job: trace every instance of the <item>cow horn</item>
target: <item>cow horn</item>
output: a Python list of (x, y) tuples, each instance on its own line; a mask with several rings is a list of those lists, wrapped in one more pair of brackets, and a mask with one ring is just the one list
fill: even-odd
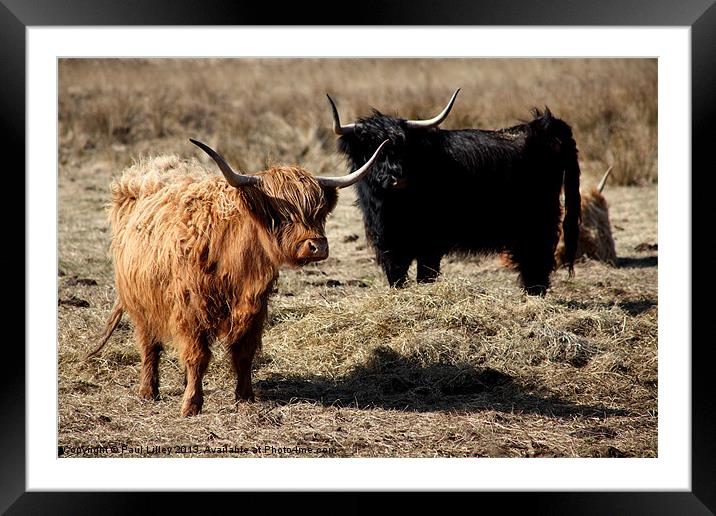
[(337, 109), (335, 104), (331, 97), (327, 94), (328, 99), (330, 103), (332, 109), (333, 119), (333, 129), (336, 135), (340, 135), (349, 134), (355, 132), (355, 123), (345, 125), (341, 125)]
[(433, 118), (428, 120), (406, 120), (407, 128), (416, 129), (422, 128), (425, 129), (436, 127), (446, 119), (451, 109), (460, 90), (459, 87), (453, 94), (447, 105), (443, 110), (443, 111)]
[(599, 193), (602, 193), (609, 175), (613, 167), (614, 166), (610, 166), (606, 172), (598, 185), (598, 189)]
[(261, 177), (257, 176), (245, 175), (239, 174), (234, 171), (221, 155), (203, 143), (199, 141), (190, 138), (191, 142), (199, 147), (207, 153), (217, 164), (229, 184), (233, 187), (237, 188), (249, 185), (256, 185), (261, 183)]
[(372, 156), (362, 167), (347, 175), (339, 177), (316, 177), (320, 184), (326, 187), (344, 188), (352, 185), (359, 181), (371, 168), (373, 164), (384, 147), (390, 141), (386, 139), (376, 150)]

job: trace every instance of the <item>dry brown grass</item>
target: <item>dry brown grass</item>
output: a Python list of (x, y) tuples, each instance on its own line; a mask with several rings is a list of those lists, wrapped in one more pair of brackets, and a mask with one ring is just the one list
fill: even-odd
[(596, 177), (614, 163), (611, 184), (644, 184), (656, 181), (657, 60), (643, 60), (429, 59), (415, 60), (369, 59), (181, 60), (64, 60), (60, 72), (60, 155), (64, 163), (87, 152), (114, 149), (121, 164), (126, 164), (136, 152), (192, 151), (186, 142), (189, 134), (212, 139), (233, 161), (249, 170), (261, 169), (269, 159), (278, 162), (300, 161), (319, 173), (334, 169), (337, 160), (325, 160), (335, 149), (326, 92), (333, 94), (346, 121), (368, 114), (371, 107), (406, 117), (431, 116), (443, 106), (456, 86), (463, 89), (444, 128), (476, 127), (494, 128), (512, 125), (529, 117), (529, 109), (546, 105), (573, 127), (579, 147), (582, 167), (587, 175)]
[[(657, 456), (657, 253), (656, 142), (656, 63), (650, 60), (499, 60), (155, 61), (109, 60), (60, 63), (59, 290), (59, 442), (68, 457), (81, 455), (74, 446), (143, 445), (141, 452), (122, 456), (149, 456), (146, 446), (198, 446), (182, 456), (296, 455), (253, 446), (312, 447), (307, 456), (581, 456)], [(144, 402), (137, 397), (139, 355), (133, 343), (130, 321), (123, 323), (100, 355), (86, 364), (80, 360), (102, 328), (113, 299), (112, 268), (106, 254), (110, 237), (104, 213), (110, 179), (140, 154), (166, 152), (200, 156), (186, 139), (194, 135), (219, 148), (248, 171), (264, 167), (267, 161), (298, 162), (318, 174), (344, 171), (344, 163), (336, 153), (325, 92), (335, 93), (344, 120), (366, 113), (370, 105), (407, 116), (431, 115), (457, 86), (464, 88), (446, 127), (508, 125), (528, 116), (529, 107), (546, 104), (574, 127), (586, 183), (595, 182), (608, 163), (615, 162), (615, 182), (606, 187), (620, 266), (614, 269), (593, 261), (579, 264), (571, 281), (563, 270), (554, 275), (552, 289), (544, 300), (523, 297), (513, 272), (502, 268), (498, 258), (446, 258), (443, 278), (433, 285), (410, 285), (404, 290), (389, 290), (367, 247), (352, 191), (344, 191), (327, 227), (332, 257), (320, 264), (282, 272), (277, 293), (272, 297), (263, 350), (255, 363), (254, 380), (259, 402), (233, 405), (233, 376), (224, 349), (218, 344), (205, 381), (206, 397), (203, 414), (186, 420), (178, 417), (183, 378), (176, 353), (170, 350), (161, 359), (161, 402)], [(247, 446), (246, 453), (223, 453), (216, 447)]]

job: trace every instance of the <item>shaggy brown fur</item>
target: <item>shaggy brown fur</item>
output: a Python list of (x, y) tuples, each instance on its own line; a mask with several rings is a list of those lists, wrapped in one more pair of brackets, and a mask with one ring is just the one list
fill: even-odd
[(261, 184), (235, 188), (229, 185), (224, 178), (194, 160), (186, 161), (174, 156), (161, 156), (141, 161), (128, 169), (111, 185), (112, 201), (109, 207), (109, 218), (113, 233), (111, 252), (115, 268), (115, 282), (118, 298), (99, 347), (88, 356), (99, 351), (118, 324), (123, 311), (134, 321), (136, 340), (142, 356), (139, 396), (156, 399), (159, 393), (158, 360), (163, 344), (170, 341), (177, 347), (186, 370), (186, 385), (181, 412), (184, 417), (199, 413), (203, 404), (202, 378), (210, 360), (210, 344), (216, 339), (223, 339), (230, 352), (237, 377), (236, 400), (252, 400), (251, 365), (256, 350), (260, 347), (269, 294), (282, 265), (297, 266), (312, 260), (301, 253), (307, 242), (320, 242), (327, 252), (324, 229), (326, 219), (337, 203), (337, 189), (322, 186), (301, 167), (276, 167), (261, 173)]
[[(598, 188), (594, 187), (590, 191), (581, 193), (581, 211), (582, 217), (576, 255), (576, 260), (584, 257), (600, 261), (615, 266), (617, 262), (616, 252), (609, 217), (608, 203)], [(565, 250), (563, 238), (561, 237), (555, 254), (557, 267), (565, 266), (564, 254)]]

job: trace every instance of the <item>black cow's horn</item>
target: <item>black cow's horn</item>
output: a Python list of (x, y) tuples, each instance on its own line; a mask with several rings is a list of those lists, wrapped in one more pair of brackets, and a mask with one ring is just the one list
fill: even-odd
[(420, 128), (427, 129), (438, 126), (440, 124), (446, 119), (455, 101), (456, 97), (460, 90), (459, 87), (453, 94), (447, 105), (443, 110), (443, 111), (433, 118), (426, 120), (407, 120), (406, 123), (408, 128), (416, 129)]
[(601, 180), (598, 186), (598, 189), (599, 193), (602, 193), (609, 175), (613, 167), (613, 165), (608, 168), (608, 169)]
[(320, 184), (327, 187), (344, 188), (354, 184), (363, 178), (371, 168), (373, 164), (384, 147), (390, 141), (386, 139), (376, 150), (372, 156), (362, 167), (347, 175), (339, 177), (316, 177)]
[(333, 129), (336, 135), (340, 135), (349, 134), (355, 132), (355, 123), (345, 125), (341, 125), (337, 109), (335, 104), (331, 97), (327, 94), (328, 99), (330, 103), (332, 109), (333, 119)]
[(199, 147), (207, 153), (217, 164), (229, 184), (233, 187), (237, 188), (248, 185), (256, 185), (261, 183), (261, 177), (257, 176), (245, 175), (239, 174), (235, 172), (221, 155), (205, 144), (199, 141), (190, 138), (191, 142)]

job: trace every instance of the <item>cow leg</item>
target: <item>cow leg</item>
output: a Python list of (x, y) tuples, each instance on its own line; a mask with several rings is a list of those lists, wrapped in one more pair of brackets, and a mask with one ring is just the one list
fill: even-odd
[[(512, 258), (519, 271), (521, 284), (526, 294), (544, 296), (550, 285), (550, 275), (555, 267), (555, 251), (559, 236), (559, 205), (557, 204), (553, 210), (543, 208), (541, 213), (535, 209), (532, 216), (532, 224), (525, 226), (520, 240), (512, 251)], [(558, 200), (558, 191), (553, 197)]]
[(530, 268), (521, 270), (521, 281), (524, 292), (529, 295), (536, 296), (545, 296), (546, 292), (550, 285), (549, 272), (544, 272), (534, 269), (530, 264)]
[(545, 243), (531, 240), (527, 245), (523, 244), (518, 246), (510, 252), (511, 260), (515, 265), (520, 275), (520, 282), (525, 294), (532, 295), (544, 296), (550, 285), (550, 275), (555, 265), (554, 246), (550, 246), (548, 241)]
[(252, 385), (252, 364), (255, 353), (260, 347), (263, 328), (267, 313), (267, 303), (264, 303), (259, 312), (251, 316), (250, 321), (247, 325), (246, 331), (236, 340), (230, 346), (233, 367), (237, 377), (237, 382), (235, 392), (236, 401), (255, 401)]
[(407, 273), (411, 262), (404, 263), (402, 262), (398, 263), (392, 262), (385, 265), (384, 268), (388, 282), (391, 287), (400, 288), (404, 287), (407, 283), (408, 277)]
[(417, 260), (417, 276), (416, 278), (418, 283), (430, 283), (435, 281), (440, 272), (440, 268), (441, 256), (419, 256)]
[(159, 376), (158, 371), (159, 359), (162, 348), (162, 343), (152, 335), (147, 326), (140, 323), (135, 326), (135, 338), (139, 348), (141, 357), (141, 365), (139, 395), (143, 399), (159, 399)]
[(177, 338), (181, 347), (180, 357), (185, 366), (186, 384), (181, 411), (181, 415), (185, 417), (192, 416), (200, 413), (203, 403), (203, 392), (202, 381), (210, 360), (211, 354), (209, 349), (208, 340), (205, 335), (199, 335), (195, 336), (184, 336)]
[(252, 386), (252, 373), (251, 369), (254, 356), (258, 345), (242, 339), (242, 341), (231, 346), (231, 352), (233, 367), (237, 377), (237, 382), (235, 392), (235, 398), (237, 402), (242, 401), (247, 401), (254, 402), (255, 398)]
[(407, 283), (408, 277), (408, 270), (413, 259), (412, 257), (408, 257), (401, 253), (397, 253), (393, 251), (377, 251), (378, 260), (384, 270), (388, 282), (391, 287), (401, 288)]

